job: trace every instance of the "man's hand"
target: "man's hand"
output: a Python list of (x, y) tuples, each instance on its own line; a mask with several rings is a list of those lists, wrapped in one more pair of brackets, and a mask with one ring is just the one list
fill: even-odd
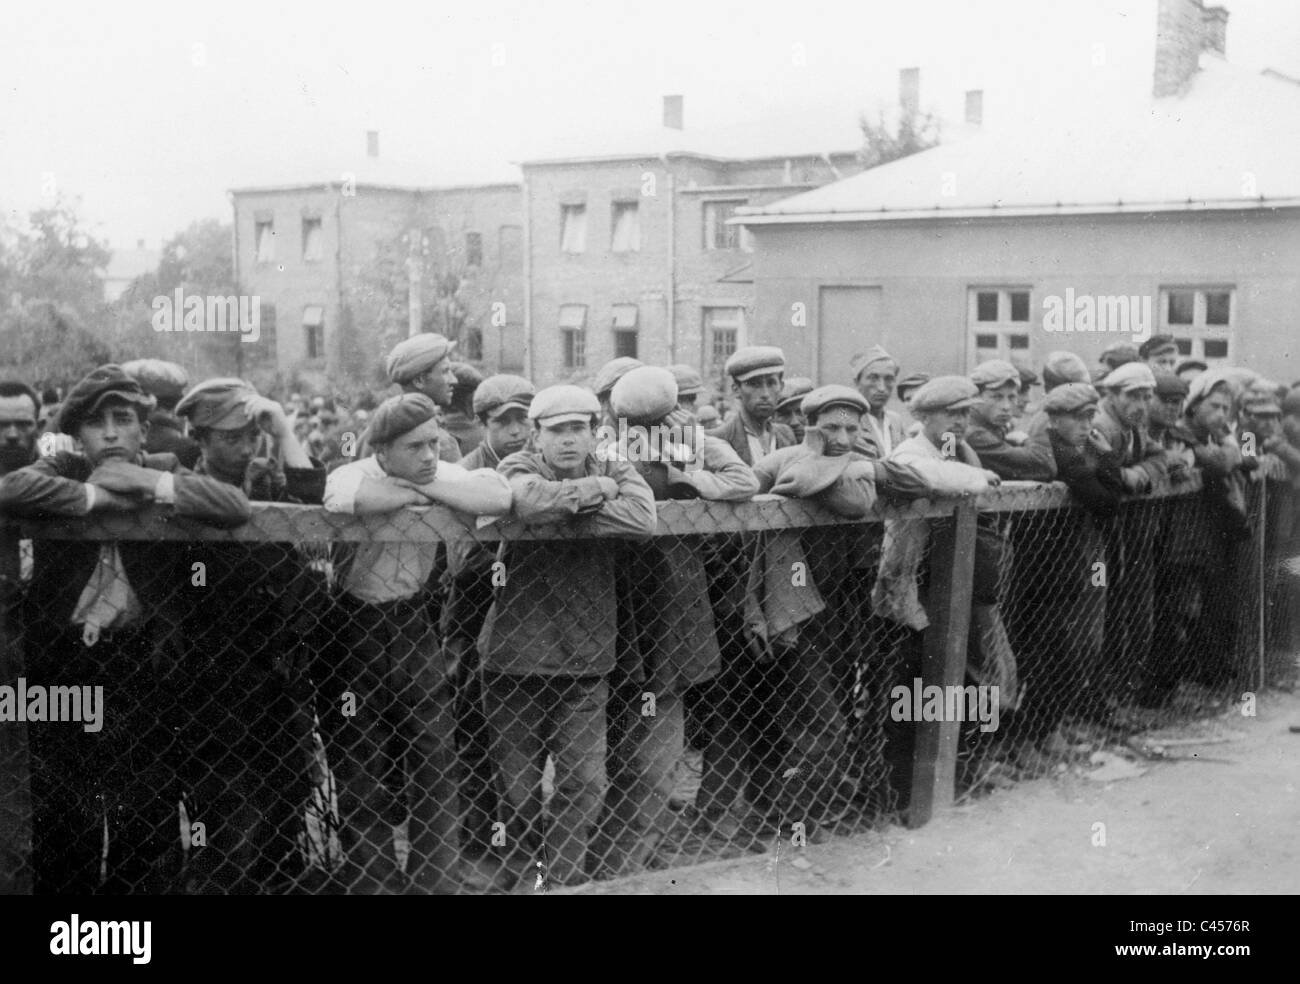
[(599, 476), (597, 479), (598, 485), (606, 500), (611, 500), (617, 498), (619, 494), (619, 488), (617, 482), (613, 479), (606, 476)]
[(110, 491), (102, 487), (96, 487), (93, 511), (100, 512), (133, 512), (139, 510), (143, 504), (142, 500)]
[(1088, 440), (1099, 454), (1108, 454), (1113, 451), (1113, 447), (1102, 431), (1094, 427), (1089, 434)]
[(157, 470), (147, 468), (117, 459), (110, 459), (98, 465), (87, 480), (91, 484), (107, 491), (144, 500), (151, 498), (159, 480), (163, 473)]
[(1004, 438), (1008, 444), (1019, 447), (1024, 445), (1029, 441), (1029, 436), (1027, 432), (1019, 430), (1014, 430), (1007, 433)]
[(435, 501), (431, 489), (432, 484), (421, 486), (411, 481), (393, 476), (389, 476), (389, 484), (398, 488), (408, 491), (411, 495), (409, 504), (418, 506), (427, 505)]
[(262, 430), (274, 437), (281, 438), (287, 433), (292, 433), (292, 426), (280, 403), (263, 396), (251, 395), (244, 400), (244, 407), (247, 414), (256, 421)]
[(984, 469), (983, 473), (990, 487), (999, 487), (1002, 481), (1001, 477), (996, 473), (990, 470)]

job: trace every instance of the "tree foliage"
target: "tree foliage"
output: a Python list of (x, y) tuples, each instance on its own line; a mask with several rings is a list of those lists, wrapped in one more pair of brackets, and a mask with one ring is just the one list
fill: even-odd
[(864, 143), (859, 155), (866, 169), (888, 163), (936, 146), (940, 139), (940, 122), (933, 113), (908, 110), (901, 113), (895, 126), (891, 128), (882, 109), (874, 121), (864, 115), (859, 119), (864, 138)]

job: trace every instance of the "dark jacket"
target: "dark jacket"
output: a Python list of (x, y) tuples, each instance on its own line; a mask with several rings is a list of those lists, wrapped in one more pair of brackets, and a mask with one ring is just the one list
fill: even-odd
[[(727, 441), (747, 465), (753, 466), (755, 462), (751, 453), (742, 417), (738, 412), (733, 418), (714, 430), (705, 431), (707, 435)], [(797, 444), (793, 430), (789, 426), (772, 421), (773, 441), (772, 451)]]
[(1056, 463), (1051, 443), (1042, 436), (1032, 436), (1024, 446), (1015, 446), (1006, 441), (1004, 429), (972, 414), (971, 424), (965, 436), (966, 443), (976, 452), (983, 468), (992, 471), (1004, 480), (1050, 482), (1056, 478)]

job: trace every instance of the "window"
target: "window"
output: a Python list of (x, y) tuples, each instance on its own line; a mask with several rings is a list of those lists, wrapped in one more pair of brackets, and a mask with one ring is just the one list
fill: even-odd
[(523, 268), (522, 227), (513, 225), (500, 226), (499, 233), (499, 255), (498, 262), (501, 270), (508, 272), (518, 272)]
[(634, 202), (615, 202), (612, 207), (612, 222), (611, 251), (616, 252), (634, 252), (640, 249), (639, 215), (638, 204)]
[(575, 370), (585, 368), (585, 331), (586, 309), (585, 305), (562, 305), (560, 309), (559, 325), (562, 336), (563, 364), (566, 369)]
[(482, 235), (477, 232), (467, 232), (465, 236), (466, 265), (474, 267), (482, 266), (483, 259), (482, 242)]
[(1023, 288), (1002, 288), (970, 288), (968, 314), (968, 346), (967, 355), (970, 367), (993, 358), (1009, 359), (1012, 352), (1027, 356), (1030, 345), (1029, 327), (1031, 290)]
[(319, 305), (309, 305), (303, 309), (303, 323), (305, 339), (306, 359), (319, 359), (324, 357), (324, 342), (323, 307)]
[(638, 335), (637, 331), (638, 309), (635, 304), (619, 304), (613, 306), (614, 356), (638, 358)]
[(1173, 336), (1178, 347), (1179, 355), (1185, 358), (1199, 358), (1211, 364), (1229, 359), (1234, 331), (1233, 319), (1234, 289), (1226, 287), (1171, 287), (1161, 289), (1159, 331)]
[(269, 220), (258, 220), (255, 224), (255, 238), (256, 260), (259, 264), (273, 262), (275, 258), (274, 227), (273, 221)]
[(738, 248), (747, 252), (753, 252), (753, 240), (749, 230), (743, 226), (727, 225), (727, 221), (733, 217), (736, 208), (747, 204), (746, 200), (731, 200), (727, 201), (707, 201), (703, 203), (703, 245), (706, 250), (729, 250)]
[(318, 218), (303, 218), (302, 223), (302, 259), (307, 262), (318, 262), (323, 259), (324, 248), (323, 243), (322, 220)]
[(566, 253), (576, 254), (585, 252), (586, 244), (586, 206), (579, 204), (562, 205), (562, 219), (561, 250)]
[(273, 303), (262, 301), (260, 305), (259, 316), (259, 337), (263, 344), (267, 346), (267, 350), (273, 355), (276, 351), (276, 344), (275, 335), (276, 329), (277, 309)]
[(705, 349), (708, 359), (709, 375), (721, 382), (726, 361), (736, 350), (740, 343), (743, 327), (743, 307), (705, 307), (703, 311)]

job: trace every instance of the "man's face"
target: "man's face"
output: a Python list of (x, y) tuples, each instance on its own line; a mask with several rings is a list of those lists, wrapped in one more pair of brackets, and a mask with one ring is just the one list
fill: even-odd
[(10, 397), (0, 397), (0, 474), (29, 464), (33, 456), (37, 434), (37, 409), (30, 397), (21, 395)]
[(435, 479), (439, 457), (440, 429), (436, 419), (431, 419), (396, 438), (384, 447), (377, 450), (376, 456), (380, 464), (389, 475), (422, 485), (427, 484)]
[(1231, 397), (1222, 391), (1215, 391), (1201, 400), (1193, 413), (1193, 419), (1210, 434), (1220, 437), (1226, 436), (1229, 431), (1229, 423), (1231, 411)]
[(771, 373), (750, 378), (741, 382), (733, 382), (733, 391), (737, 396), (744, 411), (752, 418), (761, 423), (767, 421), (773, 416), (783, 383), (783, 373)]
[(828, 457), (836, 457), (847, 453), (852, 449), (858, 438), (861, 426), (861, 414), (847, 407), (833, 406), (821, 413), (812, 426), (821, 434), (823, 441), (823, 454)]
[(1172, 427), (1177, 421), (1181, 415), (1185, 399), (1180, 395), (1166, 395), (1154, 398), (1150, 408), (1150, 418), (1152, 423), (1159, 427), (1166, 428)]
[(529, 431), (529, 423), (526, 409), (513, 407), (493, 417), (489, 417), (486, 423), (486, 434), (489, 445), (495, 454), (503, 458), (525, 448)]
[(1093, 406), (1070, 413), (1052, 414), (1049, 418), (1049, 427), (1068, 444), (1077, 448), (1084, 446), (1092, 429), (1097, 407)]
[(935, 410), (921, 413), (923, 432), (931, 443), (942, 450), (951, 450), (951, 445), (964, 438), (969, 424), (970, 414), (969, 407), (955, 410)]
[(1162, 372), (1173, 374), (1179, 360), (1179, 356), (1176, 350), (1162, 352), (1153, 356), (1146, 361), (1153, 373)]
[(581, 471), (587, 458), (595, 449), (595, 434), (589, 421), (569, 421), (549, 426), (539, 426), (535, 431), (535, 445), (545, 460), (557, 473), (575, 475)]
[(994, 426), (1005, 427), (1009, 425), (1017, 412), (1018, 384), (1014, 381), (1009, 381), (995, 388), (987, 388), (981, 391), (979, 408), (982, 417)]
[(677, 405), (681, 408), (693, 414), (697, 405), (698, 393), (690, 393), (692, 394), (679, 395)]
[(1152, 387), (1136, 387), (1131, 389), (1111, 394), (1112, 404), (1119, 419), (1132, 427), (1139, 427), (1144, 424), (1155, 395)]
[(873, 413), (878, 414), (884, 410), (893, 392), (897, 379), (897, 369), (889, 363), (873, 363), (865, 368), (856, 381), (856, 386), (859, 392), (867, 401)]
[(1300, 415), (1294, 414), (1284, 415), (1281, 421), (1281, 428), (1283, 433), (1289, 442), (1293, 447), (1300, 448)]
[(261, 432), (256, 422), (251, 422), (244, 427), (224, 430), (210, 429), (204, 435), (200, 443), (208, 467), (217, 475), (241, 481), (257, 451)]
[(1016, 401), (1015, 416), (1019, 417), (1023, 415), (1030, 400), (1032, 386), (1023, 386), (1017, 391)]
[(1241, 421), (1243, 429), (1253, 432), (1261, 441), (1282, 433), (1282, 422), (1280, 414), (1255, 414), (1243, 411)]
[(798, 404), (796, 403), (774, 412), (773, 417), (774, 422), (789, 426), (795, 431), (796, 436), (800, 436), (806, 427), (806, 422), (801, 413)]
[(448, 359), (444, 358), (410, 381), (410, 388), (427, 396), (442, 408), (450, 405), (452, 390), (457, 380)]
[(140, 419), (137, 406), (127, 401), (110, 398), (101, 403), (97, 409), (80, 424), (77, 435), (84, 453), (93, 466), (108, 460), (116, 458), (133, 464), (142, 449), (149, 425)]

